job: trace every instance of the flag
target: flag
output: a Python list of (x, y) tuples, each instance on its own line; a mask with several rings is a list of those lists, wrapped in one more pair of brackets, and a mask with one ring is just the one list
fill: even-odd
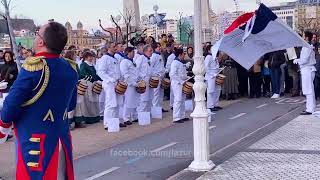
[[(280, 19), (267, 7), (263, 4), (261, 4), (258, 10), (254, 13), (246, 13), (239, 17), (232, 23), (230, 27), (226, 29), (222, 38), (214, 47), (225, 53), (245, 68), (250, 69), (256, 62), (260, 58), (267, 53), (294, 47), (310, 47), (310, 45), (306, 42), (294, 31), (289, 27)], [(211, 50), (216, 53), (217, 49), (216, 49)]]

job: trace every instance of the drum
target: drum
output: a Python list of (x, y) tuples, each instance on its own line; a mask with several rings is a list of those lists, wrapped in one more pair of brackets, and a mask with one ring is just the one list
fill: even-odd
[(161, 83), (161, 88), (164, 89), (169, 89), (170, 87), (170, 83), (171, 83), (170, 79), (166, 78), (164, 78)]
[(138, 84), (136, 88), (137, 93), (141, 94), (145, 93), (146, 89), (146, 83), (144, 81), (140, 81), (139, 83), (138, 81)]
[(88, 87), (88, 85), (87, 85), (82, 81), (81, 80), (77, 87), (77, 93), (80, 95), (84, 95)]
[(159, 77), (151, 77), (149, 83), (149, 87), (152, 88), (157, 88), (159, 84), (160, 80)]
[(218, 74), (216, 78), (216, 85), (220, 85), (220, 86), (224, 84), (224, 79), (225, 81), (226, 76), (221, 74)]
[(92, 89), (93, 92), (99, 95), (101, 94), (103, 87), (102, 89), (102, 84), (99, 82), (95, 82), (95, 83)]
[(115, 88), (115, 92), (120, 95), (124, 95), (127, 89), (127, 83), (125, 82), (118, 82)]
[(183, 93), (187, 95), (191, 95), (193, 90), (193, 83), (189, 82), (185, 82), (187, 83), (184, 83), (183, 88)]

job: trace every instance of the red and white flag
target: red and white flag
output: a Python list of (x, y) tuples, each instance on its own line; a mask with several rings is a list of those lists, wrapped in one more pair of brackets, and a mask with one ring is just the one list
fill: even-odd
[(294, 47), (310, 47), (310, 45), (306, 42), (294, 31), (289, 27), (281, 20), (267, 7), (262, 3), (259, 8), (256, 12), (248, 13), (242, 15), (235, 20), (231, 25), (231, 26), (224, 31), (224, 36), (214, 45), (212, 50), (212, 54), (215, 54), (219, 50), (225, 53), (241, 65), (247, 69), (250, 69), (254, 65), (257, 60), (267, 53)]

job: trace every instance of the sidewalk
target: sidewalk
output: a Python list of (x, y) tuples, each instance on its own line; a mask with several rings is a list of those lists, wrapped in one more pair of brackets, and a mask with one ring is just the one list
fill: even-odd
[[(74, 159), (78, 159), (84, 156), (86, 156), (103, 150), (114, 146), (155, 132), (175, 125), (172, 122), (172, 112), (171, 110), (167, 113), (163, 113), (164, 116), (162, 120), (152, 120), (151, 125), (147, 126), (140, 126), (137, 124), (121, 129), (121, 131), (117, 133), (109, 133), (104, 130), (102, 123), (92, 124), (94, 125), (89, 125), (85, 128), (72, 131), (73, 149)], [(0, 145), (0, 176), (6, 179), (14, 179), (14, 163), (15, 159), (14, 154), (15, 151), (14, 146), (14, 141), (12, 140), (8, 142)], [(221, 101), (219, 106), (225, 107), (238, 102), (241, 100), (236, 100), (234, 101)], [(167, 100), (165, 103), (165, 109), (169, 109), (169, 103)]]
[(287, 180), (316, 179), (320, 179), (320, 118), (313, 116), (300, 116), (290, 122), (264, 138), (263, 138), (216, 167), (211, 171), (198, 178), (198, 180), (232, 180), (243, 179), (247, 180), (254, 179), (276, 179)]

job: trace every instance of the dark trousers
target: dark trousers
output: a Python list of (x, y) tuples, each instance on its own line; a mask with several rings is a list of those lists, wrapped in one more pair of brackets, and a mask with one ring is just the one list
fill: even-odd
[(248, 94), (248, 74), (247, 70), (240, 65), (237, 66), (238, 81), (239, 83), (238, 88), (240, 96), (247, 96)]
[(292, 87), (291, 91), (292, 95), (299, 95), (300, 93), (300, 78), (299, 73), (295, 70), (293, 70), (289, 69), (289, 75), (292, 79)]
[(249, 72), (249, 76), (250, 92), (250, 97), (252, 97), (256, 96), (257, 97), (261, 97), (261, 86), (262, 80), (261, 73), (255, 73), (251, 72), (250, 74)]
[(281, 76), (281, 69), (279, 68), (272, 68), (271, 71), (271, 76), (272, 90), (273, 94), (280, 94), (280, 90)]
[(271, 87), (271, 76), (269, 75), (264, 75), (263, 78), (263, 94), (264, 96), (269, 95), (270, 95)]
[(317, 100), (320, 96), (320, 77), (316, 76), (315, 79), (314, 83), (315, 91), (315, 96)]

